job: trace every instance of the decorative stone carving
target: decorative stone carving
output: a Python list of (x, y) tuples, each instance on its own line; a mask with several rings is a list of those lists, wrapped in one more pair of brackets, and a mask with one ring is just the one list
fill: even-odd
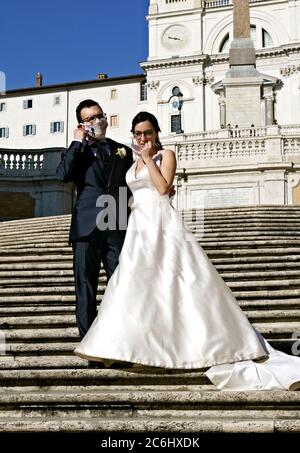
[(199, 76), (193, 77), (193, 83), (197, 86), (202, 85), (206, 85), (206, 84), (210, 85), (212, 84), (214, 80), (214, 77), (211, 73), (210, 75)]
[(285, 67), (281, 68), (280, 69), (280, 74), (285, 77), (288, 77), (296, 73), (300, 72), (300, 64), (296, 64), (298, 65), (289, 65)]
[(160, 81), (151, 81), (147, 83), (147, 87), (151, 90), (157, 90), (160, 84)]

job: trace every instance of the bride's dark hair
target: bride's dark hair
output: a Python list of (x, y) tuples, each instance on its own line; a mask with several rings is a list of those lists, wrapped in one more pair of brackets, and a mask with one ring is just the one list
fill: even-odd
[[(162, 131), (161, 130), (159, 126), (158, 122), (155, 116), (149, 112), (143, 111), (141, 112), (140, 112), (133, 118), (131, 132), (134, 133), (136, 125), (142, 122), (149, 121), (152, 125), (157, 134)], [(158, 151), (163, 149), (163, 147), (158, 137), (155, 144), (157, 152)]]

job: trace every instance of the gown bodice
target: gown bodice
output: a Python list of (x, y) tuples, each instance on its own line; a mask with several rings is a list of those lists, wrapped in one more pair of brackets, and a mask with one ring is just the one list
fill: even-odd
[[(130, 205), (131, 209), (141, 204), (147, 204), (152, 203), (156, 204), (162, 201), (169, 203), (169, 195), (160, 195), (153, 183), (146, 165), (139, 170), (138, 174), (136, 174), (136, 168), (137, 162), (136, 160), (128, 171), (126, 175), (126, 181), (133, 195), (133, 204)], [(161, 152), (152, 158), (159, 167), (161, 162), (162, 157), (162, 153)]]

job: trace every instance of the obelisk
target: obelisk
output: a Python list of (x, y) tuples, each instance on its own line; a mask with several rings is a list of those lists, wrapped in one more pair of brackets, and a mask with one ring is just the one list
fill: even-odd
[(230, 68), (237, 68), (245, 65), (255, 67), (255, 50), (253, 42), (250, 36), (250, 19), (249, 0), (233, 0), (233, 40), (231, 43), (229, 54), (229, 62)]
[(225, 115), (226, 124), (230, 123), (232, 126), (245, 127), (249, 127), (253, 124), (260, 127), (263, 123), (261, 113), (261, 90), (263, 82), (263, 76), (256, 70), (255, 59), (256, 61), (254, 44), (250, 36), (250, 21), (249, 0), (233, 0), (233, 39), (230, 46), (229, 55), (229, 69), (219, 88), (218, 96), (222, 96), (225, 104)]

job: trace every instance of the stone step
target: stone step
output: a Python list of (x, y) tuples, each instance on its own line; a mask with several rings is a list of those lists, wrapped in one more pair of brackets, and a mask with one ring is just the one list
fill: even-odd
[(281, 308), (287, 310), (300, 307), (300, 298), (275, 299), (271, 298), (269, 299), (251, 299), (245, 300), (241, 299), (238, 301), (240, 306), (243, 310), (243, 311), (247, 310), (252, 311), (250, 310), (261, 308), (262, 310), (279, 309)]
[(0, 267), (1, 263), (5, 263), (4, 268), (2, 264), (1, 270), (2, 269), (6, 269), (6, 263), (17, 263), (23, 265), (21, 264), (25, 263), (46, 262), (51, 261), (55, 263), (58, 261), (63, 262), (71, 263), (72, 261), (72, 253), (70, 248), (70, 253), (65, 255), (61, 254), (51, 255), (40, 255), (18, 256), (4, 256), (0, 255)]
[[(18, 438), (20, 446), (27, 445), (30, 449), (34, 440), (45, 443), (53, 447), (61, 447), (63, 441), (68, 447), (77, 445), (82, 442), (83, 447), (89, 445), (87, 438), (82, 439), (78, 438), (60, 437), (55, 440), (55, 435), (60, 433), (77, 435), (81, 433), (95, 435), (90, 443), (91, 447), (101, 445), (103, 441), (110, 439), (121, 439), (123, 444), (130, 434), (134, 434), (133, 439), (137, 439), (136, 433), (145, 433), (144, 441), (139, 435), (140, 443), (145, 446), (149, 446), (147, 439), (154, 432), (157, 439), (163, 433), (163, 439), (185, 438), (184, 433), (195, 433), (194, 439), (199, 439), (197, 445), (203, 445), (205, 433), (214, 435), (214, 440), (206, 440), (205, 443), (208, 449), (212, 445), (216, 446), (216, 441), (219, 448), (225, 445), (232, 448), (232, 441), (236, 445), (237, 439), (219, 439), (221, 434), (227, 435), (231, 434), (244, 436), (251, 433), (251, 439), (256, 435), (276, 433), (276, 438), (272, 440), (278, 444), (278, 438), (280, 434), (298, 433), (300, 429), (300, 421), (292, 410), (286, 410), (283, 416), (271, 410), (266, 418), (263, 414), (250, 411), (243, 418), (239, 419), (239, 413), (243, 415), (245, 411), (235, 412), (229, 416), (222, 411), (222, 415), (218, 418), (216, 414), (212, 419), (205, 414), (190, 412), (184, 413), (176, 411), (176, 414), (171, 411), (156, 417), (143, 417), (139, 416), (121, 417), (116, 415), (112, 418), (98, 416), (82, 419), (82, 417), (72, 417), (56, 418), (44, 413), (42, 418), (38, 416), (18, 420), (14, 417), (6, 417), (5, 421), (0, 421), (0, 431), (4, 434), (13, 434), (13, 439), (8, 441), (8, 445), (15, 444)], [(247, 437), (247, 443), (254, 447), (263, 440), (255, 437), (252, 443)], [(35, 433), (34, 438), (23, 437), (25, 433)], [(49, 438), (37, 437), (39, 433), (42, 437), (44, 433), (52, 433)], [(161, 443), (164, 449), (169, 441), (165, 439), (165, 443)], [(190, 445), (190, 435), (187, 439), (187, 445)], [(240, 438), (240, 448), (244, 443)], [(22, 433), (22, 438), (16, 437)], [(280, 443), (284, 444), (282, 438)], [(160, 444), (160, 440), (156, 444)]]
[[(9, 272), (0, 272), (0, 287), (26, 285), (27, 287), (32, 286), (41, 286), (55, 284), (59, 284), (63, 286), (73, 285), (74, 283), (73, 270), (67, 271), (49, 271), (49, 274), (45, 271), (21, 272), (14, 272), (13, 275)], [(219, 272), (225, 281), (233, 287), (234, 287), (233, 281), (240, 286), (249, 286), (246, 284), (255, 278), (253, 285), (261, 280), (267, 281), (266, 278), (271, 278), (276, 279), (274, 284), (276, 285), (281, 283), (285, 286), (289, 284), (288, 282), (293, 281), (295, 285), (299, 279), (293, 278), (299, 276), (299, 270), (292, 270), (282, 271), (276, 270), (278, 271), (234, 272)], [(106, 284), (106, 278), (104, 270), (100, 273), (99, 280), (102, 284)], [(54, 275), (56, 277), (49, 277), (46, 275)], [(16, 278), (20, 276), (25, 278)], [(278, 279), (283, 276), (282, 280)], [(235, 282), (237, 278), (239, 282)]]
[[(53, 313), (49, 315), (46, 315), (42, 313), (32, 314), (29, 316), (10, 316), (0, 317), (0, 329), (10, 328), (18, 328), (52, 327), (60, 327), (58, 326), (66, 327), (75, 326), (75, 309), (72, 314), (67, 313), (65, 314), (57, 314)], [(275, 322), (278, 321), (282, 322), (288, 319), (296, 321), (300, 321), (300, 309), (292, 309), (288, 310), (286, 309), (270, 310), (271, 309), (264, 311), (263, 309), (257, 310), (244, 311), (245, 314), (251, 321), (260, 320), (260, 322), (269, 321)]]
[[(5, 344), (5, 356), (21, 356), (28, 355), (31, 357), (45, 355), (72, 355), (74, 350), (79, 342), (79, 339), (78, 342), (71, 342), (53, 343), (49, 342), (45, 343), (8, 343)], [(1, 356), (0, 361), (1, 363)]]
[[(227, 271), (231, 271), (236, 273), (256, 270), (256, 269), (262, 272), (267, 269), (268, 271), (272, 269), (283, 269), (283, 273), (287, 268), (295, 269), (300, 268), (300, 255), (289, 255), (291, 256), (279, 257), (260, 257), (254, 258), (250, 257), (246, 258), (213, 258), (212, 261), (219, 272)], [(64, 258), (62, 262), (49, 262), (44, 260), (35, 262), (28, 262), (0, 264), (0, 275), (1, 279), (8, 276), (16, 277), (21, 276), (44, 276), (73, 275), (73, 270), (72, 259), (71, 256), (66, 259)], [(104, 269), (101, 269), (100, 274), (104, 276), (105, 272)]]
[(260, 256), (265, 255), (269, 256), (271, 250), (273, 258), (276, 254), (278, 258), (279, 255), (300, 254), (300, 247), (283, 247), (285, 248), (280, 247), (271, 249), (269, 248), (260, 248), (254, 249), (253, 248), (227, 250), (217, 249), (217, 250), (205, 248), (205, 250), (209, 257), (215, 258), (228, 257), (230, 256), (234, 258), (237, 257), (245, 257), (245, 256), (255, 258)]
[(71, 314), (75, 313), (75, 304), (67, 304), (49, 305), (45, 306), (41, 305), (32, 305), (24, 306), (24, 304), (20, 304), (15, 306), (0, 306), (0, 317), (16, 316), (33, 315), (41, 314), (48, 315), (52, 316), (58, 314)]
[(20, 316), (0, 318), (0, 329), (11, 328), (24, 328), (49, 327), (64, 327), (75, 326), (75, 310), (73, 314), (69, 314), (43, 315)]
[(39, 355), (35, 354), (23, 355), (18, 355), (14, 356), (10, 355), (4, 356), (0, 356), (0, 370), (25, 369), (23, 370), (36, 369), (60, 369), (87, 368), (88, 361), (79, 358), (74, 355), (67, 352), (68, 353), (62, 354), (55, 353), (54, 355)]
[[(44, 269), (72, 269), (72, 253), (64, 255), (46, 255), (8, 256), (5, 257), (0, 255), (0, 270)], [(295, 253), (292, 248), (292, 255), (290, 249), (288, 254), (284, 253), (284, 249), (280, 249), (280, 254), (276, 255), (276, 249), (272, 255), (268, 254), (271, 250), (267, 250), (265, 255), (261, 256), (257, 255), (253, 256), (231, 256), (227, 253), (225, 257), (217, 257), (211, 256), (212, 253), (208, 254), (211, 260), (216, 266), (221, 265), (242, 265), (247, 266), (249, 265), (262, 267), (274, 263), (274, 265), (282, 265), (291, 263), (295, 263), (295, 267), (300, 261), (300, 254)]]
[(46, 387), (51, 390), (52, 387), (66, 386), (66, 382), (71, 386), (82, 386), (86, 387), (94, 385), (98, 386), (103, 385), (159, 385), (163, 384), (174, 385), (191, 385), (195, 384), (199, 385), (203, 384), (207, 385), (211, 385), (207, 377), (205, 376), (204, 371), (176, 370), (139, 366), (133, 369), (112, 369), (108, 368), (100, 369), (76, 368), (72, 369), (20, 369), (0, 370), (0, 380), (2, 389), (21, 387), (29, 388), (36, 387), (39, 389)]
[[(43, 356), (49, 356), (48, 361), (52, 361), (53, 356), (66, 355), (73, 355), (74, 350), (79, 342), (79, 337), (77, 341), (73, 340), (72, 342), (65, 341), (59, 342), (53, 342), (49, 341), (45, 342), (39, 342), (37, 341), (32, 343), (20, 342), (13, 342), (11, 343), (7, 341), (5, 344), (5, 354), (4, 365), (9, 358), (13, 357), (14, 361), (18, 357), (29, 356), (30, 359)], [(277, 339), (269, 340), (272, 347), (288, 354), (293, 355), (293, 345), (298, 351), (298, 340), (300, 336), (300, 333), (296, 334), (294, 338)], [(0, 355), (0, 357), (0, 363), (2, 360)]]
[[(52, 316), (56, 315), (73, 314), (75, 313), (75, 304), (61, 303), (59, 302), (56, 306), (55, 303), (43, 305), (29, 305), (24, 306), (24, 303), (20, 302), (19, 304), (11, 305), (0, 305), (0, 319), (14, 316), (16, 317), (46, 315)], [(299, 308), (300, 304), (300, 299), (273, 299), (267, 300), (253, 300), (239, 301), (239, 304), (245, 313), (249, 314), (249, 317), (255, 310), (262, 314), (269, 313), (273, 310), (281, 310), (287, 315), (292, 311)]]
[[(245, 240), (242, 240), (238, 237), (233, 240), (231, 239), (224, 240), (220, 238), (217, 242), (215, 238), (208, 238), (200, 236), (200, 245), (206, 249), (213, 247), (221, 247), (225, 249), (229, 247), (245, 248), (252, 247), (258, 248), (261, 247), (274, 247), (278, 248), (283, 247), (292, 247), (296, 248), (300, 246), (300, 240), (294, 236), (291, 238), (263, 238), (259, 238), (253, 239), (252, 237)], [(58, 251), (65, 253), (71, 253), (71, 250), (65, 241), (37, 242), (30, 242), (22, 241), (22, 244), (12, 245), (7, 244), (0, 248), (1, 254), (10, 254), (10, 255), (37, 251), (41, 252), (54, 253)]]
[[(300, 393), (295, 391), (218, 392), (204, 385), (156, 385), (153, 389), (152, 385), (118, 386), (110, 386), (102, 385), (97, 388), (87, 389), (68, 389), (41, 391), (0, 392), (0, 413), (2, 414), (0, 428), (7, 430), (9, 425), (5, 425), (9, 416), (13, 417), (17, 426), (20, 420), (23, 430), (25, 421), (29, 422), (38, 417), (48, 416), (51, 420), (51, 412), (55, 414), (55, 420), (61, 416), (60, 420), (61, 424), (64, 418), (68, 417), (72, 420), (81, 419), (81, 429), (87, 430), (84, 420), (107, 418), (106, 430), (111, 430), (110, 422), (122, 421), (128, 424), (133, 417), (137, 420), (143, 420), (144, 426), (149, 418), (168, 418), (168, 427), (175, 416), (184, 421), (187, 417), (191, 420), (200, 421), (215, 420), (218, 424), (222, 421), (231, 421), (231, 429), (238, 426), (237, 419), (247, 421), (254, 419), (258, 421), (269, 420), (272, 425), (276, 419), (299, 421), (298, 428), (300, 424)], [(123, 431), (125, 425), (119, 423), (119, 430)], [(136, 432), (137, 427), (131, 427)], [(151, 431), (148, 424), (147, 431)]]
[[(279, 217), (289, 215), (298, 216), (300, 212), (299, 207), (295, 206), (265, 206), (261, 205), (259, 206), (252, 206), (232, 208), (221, 208), (207, 209), (203, 210), (205, 216), (209, 218), (212, 217), (232, 217), (232, 215), (237, 216), (246, 216), (253, 215), (257, 216), (262, 215)], [(49, 226), (54, 225), (57, 223), (70, 223), (71, 217), (70, 215), (61, 215), (59, 216), (32, 218), (1, 222), (1, 227), (6, 229), (12, 226), (21, 226), (42, 225), (46, 224)], [(181, 211), (184, 215), (188, 216), (188, 215), (192, 216), (199, 211), (194, 209), (188, 209), (190, 210)]]
[(61, 246), (57, 247), (56, 248), (55, 243), (50, 245), (46, 244), (42, 247), (38, 244), (35, 245), (37, 246), (27, 247), (23, 247), (16, 249), (1, 247), (1, 252), (2, 256), (9, 255), (7, 256), (15, 255), (37, 253), (42, 253), (46, 252), (47, 254), (56, 253), (59, 251), (60, 254), (72, 254), (72, 250), (70, 246), (62, 247)]
[[(244, 290), (253, 288), (256, 292), (264, 288), (274, 291), (279, 287), (284, 291), (285, 287), (294, 292), (300, 285), (300, 279), (291, 279), (281, 278), (283, 279), (271, 280), (238, 280), (240, 281), (232, 280), (226, 280), (227, 285), (234, 291), (240, 289)], [(73, 284), (69, 285), (64, 285), (58, 286), (59, 281), (54, 278), (54, 285), (44, 286), (22, 286), (13, 287), (9, 286), (0, 287), (0, 297), (18, 294), (18, 296), (23, 295), (36, 294), (34, 295), (42, 294), (40, 295), (51, 294), (51, 295), (58, 294), (74, 294), (75, 290)], [(103, 295), (106, 285), (106, 278), (100, 278), (100, 283), (98, 286), (98, 293)]]
[(228, 403), (237, 409), (247, 404), (248, 408), (266, 410), (272, 407), (284, 410), (293, 404), (293, 409), (300, 412), (300, 393), (295, 391), (255, 391), (249, 392), (235, 391), (217, 392), (211, 386), (193, 385), (164, 385), (159, 386), (143, 385), (137, 386), (126, 385), (118, 386), (102, 386), (89, 392), (87, 388), (85, 392), (72, 391), (72, 387), (68, 390), (63, 388), (59, 391), (50, 391), (37, 392), (33, 391), (19, 392), (15, 396), (0, 391), (0, 406), (23, 407), (34, 405), (38, 406), (47, 403), (58, 405), (79, 405), (86, 404), (92, 406), (109, 404), (119, 406), (130, 404), (130, 407), (138, 409), (157, 408), (161, 405), (166, 405), (170, 408), (177, 408), (184, 405), (184, 408), (199, 409), (203, 404), (207, 405), (205, 411), (214, 410), (218, 406), (224, 407)]
[[(64, 325), (55, 325), (54, 321), (53, 327), (40, 325), (36, 325), (34, 329), (30, 328), (30, 325), (12, 329), (6, 327), (1, 329), (2, 334), (8, 343), (16, 342), (16, 343), (24, 341), (26, 342), (33, 341), (31, 342), (42, 341), (56, 341), (72, 342), (78, 340), (78, 332), (76, 327), (71, 327)], [(253, 326), (267, 339), (287, 338), (291, 338), (295, 332), (300, 332), (300, 321), (293, 321), (285, 322), (278, 320), (275, 322), (270, 321), (258, 322), (253, 322)]]
[(234, 294), (237, 299), (248, 299), (253, 298), (251, 299), (268, 298), (266, 299), (273, 298), (281, 298), (285, 297), (290, 298), (300, 297), (300, 290), (298, 289), (294, 289), (290, 288), (290, 289), (283, 290), (279, 290), (273, 289), (268, 291), (266, 290), (241, 291), (233, 291)]
[[(282, 225), (280, 229), (277, 225), (273, 226), (253, 226), (249, 232), (249, 226), (240, 226), (235, 225), (228, 229), (225, 224), (220, 228), (209, 228), (206, 224), (203, 231), (203, 225), (199, 225), (194, 223), (187, 224), (187, 226), (194, 234), (197, 239), (202, 240), (206, 243), (220, 241), (226, 242), (230, 240), (236, 243), (238, 240), (243, 242), (269, 240), (295, 238), (297, 240), (300, 234), (299, 225), (294, 227), (288, 224)], [(61, 246), (68, 247), (68, 234), (61, 234), (57, 235), (55, 231), (51, 232), (51, 239), (49, 236), (49, 230), (43, 236), (41, 233), (31, 236), (23, 234), (22, 244), (21, 245), (15, 233), (11, 236), (0, 238), (0, 250), (10, 247), (14, 249), (24, 248), (25, 245), (32, 248), (37, 246), (44, 247), (51, 245), (57, 247)]]
[[(22, 287), (13, 288), (9, 287), (5, 288), (0, 288), (0, 297), (4, 295), (13, 295), (16, 293), (19, 295), (33, 294), (31, 293), (38, 294), (74, 294), (75, 290), (73, 285), (67, 286), (59, 286), (55, 286), (35, 287)], [(100, 293), (104, 291), (106, 285), (101, 285), (103, 286), (98, 286), (98, 292)], [(57, 279), (56, 282), (57, 284)]]
[[(220, 272), (220, 274), (231, 288), (240, 287), (247, 288), (245, 287), (278, 286), (298, 286), (300, 280), (296, 278), (292, 278), (299, 276), (299, 271), (293, 270), (295, 271), (259, 272), (239, 272), (232, 273)], [(20, 288), (25, 287), (27, 292), (30, 292), (30, 288), (35, 288), (39, 286), (41, 292), (44, 287), (49, 288), (53, 288), (59, 284), (64, 288), (73, 288), (74, 282), (74, 278), (71, 270), (69, 277), (60, 276), (54, 277), (37, 277), (17, 278), (13, 276), (10, 278), (1, 278), (0, 283), (0, 295), (6, 293), (5, 289), (10, 288), (11, 293), (15, 287), (15, 292), (20, 293)], [(99, 277), (99, 290), (103, 292), (103, 287), (106, 283), (107, 279), (103, 271)], [(46, 292), (51, 292), (48, 288)]]
[[(29, 295), (17, 296), (12, 294), (11, 296), (0, 296), (0, 305), (7, 304), (14, 306), (20, 304), (39, 304), (43, 305), (48, 303), (53, 304), (66, 304), (75, 303), (75, 295), (68, 293), (64, 295), (56, 294), (55, 295), (51, 294)], [(249, 291), (232, 291), (238, 300), (242, 300), (247, 303), (252, 303), (252, 301), (259, 300), (263, 301), (264, 299), (269, 300), (273, 298), (283, 300), (283, 298), (290, 299), (300, 298), (300, 290), (296, 289), (276, 290), (274, 289), (269, 291), (262, 290), (258, 291), (257, 290)], [(100, 302), (103, 294), (98, 294), (97, 300)]]

